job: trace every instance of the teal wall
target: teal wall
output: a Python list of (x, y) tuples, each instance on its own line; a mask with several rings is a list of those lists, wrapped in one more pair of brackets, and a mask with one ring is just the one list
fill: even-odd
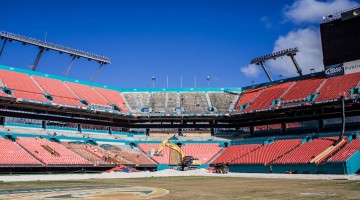
[(357, 173), (360, 169), (360, 150), (359, 150), (353, 154), (346, 162), (346, 173), (349, 174), (353, 174)]
[[(343, 163), (327, 163), (325, 164), (320, 165), (312, 164), (272, 164), (272, 173), (287, 173), (287, 171), (291, 169), (293, 171), (298, 171), (299, 174), (303, 173), (318, 174), (316, 173), (327, 174), (344, 174), (346, 173), (345, 164)], [(269, 165), (257, 164), (235, 164), (229, 166), (229, 172), (246, 173), (269, 173), (270, 166)]]

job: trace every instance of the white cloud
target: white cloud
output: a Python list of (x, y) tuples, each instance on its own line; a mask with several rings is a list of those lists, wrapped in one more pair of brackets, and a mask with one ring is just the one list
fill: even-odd
[(240, 70), (245, 76), (252, 77), (257, 77), (259, 74), (259, 66), (250, 64), (251, 65), (249, 65), (246, 67), (241, 67)]
[[(289, 32), (286, 36), (281, 36), (275, 41), (273, 52), (277, 51), (295, 47), (299, 47), (299, 53), (295, 57), (304, 74), (310, 73), (310, 69), (314, 68), (317, 72), (323, 70), (322, 55), (322, 51), (320, 38), (320, 34), (318, 29), (308, 28), (307, 28)], [(287, 77), (297, 75), (296, 70), (290, 58), (286, 56), (275, 60), (271, 60), (266, 63), (269, 67), (269, 71), (273, 74), (286, 76)]]
[(342, 11), (359, 6), (359, 3), (352, 0), (329, 0), (325, 1), (313, 0), (296, 0), (293, 4), (289, 6), (285, 6), (284, 13), (286, 18), (296, 23), (317, 23), (322, 21), (323, 16), (327, 16), (327, 15)]

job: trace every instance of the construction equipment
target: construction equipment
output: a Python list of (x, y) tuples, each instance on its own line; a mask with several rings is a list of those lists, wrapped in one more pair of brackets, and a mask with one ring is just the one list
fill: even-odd
[(229, 170), (228, 165), (224, 163), (217, 163), (217, 165), (216, 163), (214, 167), (216, 172), (216, 173), (225, 174), (227, 174)]
[[(155, 153), (156, 156), (161, 156), (161, 151), (162, 151), (164, 147), (169, 147), (171, 151), (172, 150), (176, 152), (177, 152), (178, 157), (177, 158), (179, 159), (176, 159), (175, 163), (180, 166), (182, 171), (186, 170), (189, 167), (195, 165), (201, 165), (201, 163), (198, 159), (191, 156), (186, 156), (182, 149), (177, 145), (173, 143), (167, 139), (164, 139), (158, 148)], [(171, 161), (172, 158), (170, 155), (170, 161)], [(171, 164), (175, 162), (169, 162)]]

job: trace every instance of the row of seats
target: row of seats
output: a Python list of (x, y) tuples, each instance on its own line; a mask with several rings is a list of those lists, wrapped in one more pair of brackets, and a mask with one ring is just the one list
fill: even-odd
[(154, 165), (155, 163), (147, 156), (140, 150), (135, 149), (131, 149), (131, 148), (124, 145), (109, 145), (107, 144), (105, 148), (105, 145), (102, 145), (104, 148), (110, 151), (123, 158), (132, 164), (136, 164), (137, 165), (141, 164), (150, 165)]
[(297, 148), (280, 158), (273, 163), (275, 164), (305, 164), (310, 163), (311, 160), (331, 146), (335, 143), (338, 138), (334, 137), (330, 137), (332, 138), (317, 138), (310, 142), (307, 142), (301, 145)]
[[(90, 105), (106, 107), (110, 107), (112, 105), (116, 105), (122, 112), (128, 112), (128, 111), (125, 105), (125, 101), (120, 94), (120, 93), (113, 90), (109, 90), (104, 88), (90, 87), (91, 86), (70, 82), (63, 82), (59, 80), (37, 76), (36, 75), (32, 76), (26, 74), (4, 70), (0, 70), (0, 79), (2, 84), (2, 88), (7, 88), (12, 90), (12, 94), (5, 94), (4, 92), (0, 92), (0, 96), (17, 98), (45, 102), (52, 102), (65, 105), (85, 107), (86, 105), (79, 101), (84, 100)], [(52, 98), (47, 98), (43, 95), (51, 95)]]
[(330, 162), (343, 162), (347, 160), (349, 158), (356, 152), (360, 150), (360, 139), (355, 139), (353, 140), (338, 152), (327, 161)]
[(342, 95), (344, 94), (348, 96), (349, 92), (350, 89), (356, 87), (360, 80), (360, 73), (355, 73), (351, 74), (340, 76), (329, 78), (321, 88), (319, 92), (319, 96), (314, 100), (316, 101), (320, 101), (337, 99), (338, 98)]
[(33, 157), (31, 156), (25, 151), (21, 148), (15, 143), (10, 140), (6, 140), (1, 137), (0, 138), (0, 165), (40, 165), (41, 163)]
[(111, 164), (109, 162), (105, 161), (104, 157), (97, 154), (96, 155), (94, 149), (87, 147), (91, 145), (79, 144), (74, 144), (67, 142), (66, 142), (62, 144), (81, 156), (82, 157), (89, 161), (91, 163), (95, 165), (107, 164)]
[[(191, 156), (198, 159), (202, 164), (205, 164), (209, 162), (213, 157), (219, 153), (222, 149), (219, 145), (220, 144), (185, 144), (185, 145), (181, 147), (181, 148), (186, 156)], [(170, 155), (170, 150), (167, 146), (162, 150), (160, 155), (155, 155), (151, 156), (151, 158), (160, 164), (167, 164), (169, 163)], [(146, 153), (148, 153), (152, 149), (156, 150), (159, 146), (159, 144), (139, 144), (139, 148)]]
[(270, 108), (273, 101), (276, 100), (281, 100), (281, 105), (293, 102), (304, 101), (309, 101), (308, 96), (313, 95), (317, 95), (315, 102), (338, 99), (341, 95), (346, 94), (344, 95), (349, 96), (349, 89), (356, 87), (360, 80), (360, 73), (354, 73), (341, 76), (333, 77), (327, 79), (321, 78), (314, 78), (310, 79), (300, 80), (296, 82), (288, 82), (271, 86), (264, 89), (263, 87), (255, 89), (251, 89), (247, 90), (242, 93), (238, 102), (235, 108), (235, 112), (240, 112), (240, 109), (243, 105), (242, 111), (250, 111), (266, 109)]
[(267, 165), (271, 162), (288, 152), (296, 147), (301, 144), (301, 140), (278, 140), (271, 144), (265, 145), (262, 147), (238, 159), (232, 161), (231, 163), (234, 164), (262, 164)]
[(261, 147), (263, 145), (259, 144), (250, 144), (248, 145), (239, 145), (231, 146), (225, 149), (221, 154), (221, 155), (214, 160), (213, 163), (230, 163), (239, 158)]
[(17, 137), (16, 142), (34, 157), (36, 158), (46, 165), (86, 165), (91, 163), (77, 154), (58, 143), (49, 141), (50, 140), (39, 138), (33, 138)]
[(16, 142), (10, 140), (6, 140), (0, 136), (0, 165), (39, 165), (37, 166), (46, 165), (87, 165), (91, 164), (96, 166), (101, 165), (117, 164), (154, 165), (155, 163), (141, 151), (133, 149), (124, 145), (117, 146), (111, 145), (100, 145), (105, 148), (88, 144), (67, 142), (62, 143), (62, 144), (54, 142), (41, 138), (33, 138), (17, 137)]
[(336, 146), (333, 146), (338, 139), (338, 137), (331, 137), (329, 138), (317, 138), (312, 141), (301, 144), (301, 140), (297, 139), (289, 140), (278, 140), (270, 144), (264, 145), (259, 144), (237, 145), (226, 148), (212, 163), (246, 164), (261, 164), (265, 165), (274, 164), (307, 164), (317, 158), (319, 160), (312, 162), (318, 164), (324, 161), (328, 158), (327, 162), (343, 162), (360, 149), (360, 139), (355, 139), (346, 145), (346, 138)]

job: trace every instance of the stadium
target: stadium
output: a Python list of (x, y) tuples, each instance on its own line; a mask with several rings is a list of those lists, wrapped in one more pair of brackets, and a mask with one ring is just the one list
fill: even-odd
[[(300, 184), (310, 184), (300, 195), (291, 198), (312, 198), (316, 196), (331, 198), (355, 198), (359, 189), (360, 157), (360, 93), (359, 44), (359, 34), (360, 20), (358, 7), (325, 17), (320, 27), (325, 67), (323, 71), (304, 74), (296, 59), (299, 48), (286, 49), (253, 59), (251, 63), (262, 67), (269, 80), (268, 82), (241, 87), (205, 88), (122, 88), (94, 82), (103, 66), (111, 64), (109, 58), (18, 34), (2, 31), (0, 35), (2, 45), (0, 57), (12, 43), (35, 46), (39, 49), (35, 62), (30, 69), (0, 65), (0, 168), (1, 175), (0, 198), (64, 198), (135, 199), (139, 198), (176, 199), (186, 197), (197, 199), (210, 198), (239, 198), (239, 193), (250, 199), (265, 197), (264, 191), (273, 190), (280, 180), (287, 184), (289, 193)], [(39, 72), (37, 67), (44, 51), (53, 51), (72, 56), (72, 60), (64, 76)], [(265, 62), (281, 57), (291, 59), (298, 76), (275, 80), (268, 73)], [(75, 59), (85, 59), (98, 63), (99, 67), (91, 82), (67, 77)], [(253, 196), (246, 196), (250, 193), (233, 185), (246, 184)], [(346, 182), (331, 182), (330, 179), (345, 179)], [(279, 199), (279, 194), (269, 193), (269, 197)], [(292, 194), (282, 191), (282, 199)], [(204, 196), (198, 196), (194, 190), (200, 190)], [(194, 189), (188, 193), (186, 185)], [(265, 189), (264, 181), (270, 184)], [(236, 187), (238, 193), (231, 193)], [(323, 188), (320, 192), (315, 188)]]

